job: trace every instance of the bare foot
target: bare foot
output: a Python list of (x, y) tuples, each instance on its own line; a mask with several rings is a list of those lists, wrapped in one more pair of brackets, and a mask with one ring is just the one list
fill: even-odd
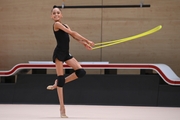
[(47, 86), (48, 91), (49, 90), (53, 90), (57, 88), (57, 81), (56, 79), (54, 85), (51, 85)]
[(65, 109), (63, 108), (60, 109), (61, 118), (68, 118), (68, 116), (66, 116), (65, 111)]

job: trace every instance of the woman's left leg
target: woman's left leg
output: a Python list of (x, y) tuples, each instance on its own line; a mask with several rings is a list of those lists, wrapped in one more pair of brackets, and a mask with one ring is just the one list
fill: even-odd
[[(77, 79), (78, 78), (84, 76), (86, 74), (82, 67), (79, 63), (75, 58), (72, 58), (64, 62), (67, 64), (67, 65), (73, 68), (75, 72), (74, 72), (65, 78), (65, 83), (67, 83)], [(56, 79), (54, 85), (49, 85), (47, 88), (47, 89), (52, 90), (56, 89), (57, 87), (57, 81)], [(78, 75), (79, 74), (81, 75)]]
[(72, 58), (72, 59), (65, 61), (67, 65), (73, 68), (75, 72), (74, 72), (65, 78), (65, 83), (67, 83), (77, 79), (78, 78), (82, 77), (87, 73), (85, 71), (79, 63), (75, 58)]

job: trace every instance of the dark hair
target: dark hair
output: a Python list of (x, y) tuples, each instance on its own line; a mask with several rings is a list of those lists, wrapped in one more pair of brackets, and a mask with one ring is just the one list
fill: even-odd
[(54, 5), (53, 8), (58, 8), (58, 6)]
[(51, 11), (51, 13), (53, 9), (56, 8), (58, 8), (61, 12), (61, 8), (60, 10), (59, 6), (54, 5)]

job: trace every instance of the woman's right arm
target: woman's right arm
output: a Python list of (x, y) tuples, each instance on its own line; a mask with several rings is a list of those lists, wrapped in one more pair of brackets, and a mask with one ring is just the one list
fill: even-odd
[(90, 50), (93, 45), (94, 47), (94, 43), (91, 41), (82, 36), (78, 33), (74, 31), (73, 31), (68, 27), (70, 26), (65, 25), (69, 28), (67, 28), (59, 22), (56, 22), (54, 25), (54, 29), (56, 30), (60, 29), (71, 35), (71, 36), (79, 42), (83, 44), (87, 49), (88, 46), (88, 50), (89, 48)]

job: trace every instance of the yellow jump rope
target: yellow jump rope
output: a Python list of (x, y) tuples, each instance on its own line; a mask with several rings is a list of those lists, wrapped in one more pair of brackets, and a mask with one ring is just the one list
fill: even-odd
[(106, 47), (111, 46), (117, 44), (121, 44), (119, 43), (125, 42), (136, 39), (142, 37), (149, 35), (158, 31), (163, 27), (160, 25), (152, 29), (147, 31), (140, 34), (129, 37), (116, 40), (107, 41), (107, 42), (96, 43), (94, 47), (91, 49), (93, 50)]

